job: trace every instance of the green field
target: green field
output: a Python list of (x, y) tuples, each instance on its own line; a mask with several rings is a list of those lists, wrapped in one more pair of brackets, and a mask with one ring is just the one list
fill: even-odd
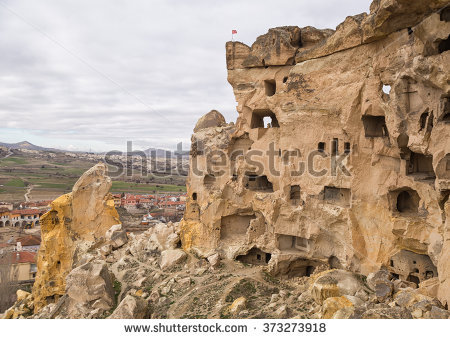
[(138, 184), (129, 182), (113, 181), (111, 191), (115, 193), (128, 192), (138, 193), (139, 192), (145, 193), (168, 192), (185, 192), (186, 190), (185, 186), (161, 184)]
[[(50, 200), (71, 191), (74, 184), (85, 171), (95, 165), (97, 161), (81, 158), (73, 158), (62, 153), (58, 153), (40, 152), (39, 154), (14, 151), (14, 154), (8, 158), (0, 159), (0, 201), (13, 202), (19, 202), (24, 201), (24, 195), (31, 184), (33, 187), (30, 196), (32, 200)], [(171, 177), (159, 178), (151, 176), (146, 178), (134, 178), (131, 180), (128, 178), (117, 178), (113, 180), (111, 192), (116, 193), (125, 193), (146, 194), (160, 192), (185, 192), (185, 177)]]
[(5, 183), (5, 186), (18, 187), (26, 187), (26, 186), (25, 182), (21, 179), (19, 178), (15, 178), (10, 180)]
[(0, 166), (5, 165), (12, 164), (10, 163), (19, 164), (25, 164), (27, 163), (26, 159), (18, 157), (8, 157), (8, 158), (0, 160)]

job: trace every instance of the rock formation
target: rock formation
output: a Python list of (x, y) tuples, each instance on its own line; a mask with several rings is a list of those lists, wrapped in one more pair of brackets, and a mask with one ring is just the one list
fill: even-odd
[(74, 186), (72, 192), (61, 196), (51, 203), (51, 210), (41, 217), (41, 231), (42, 241), (38, 256), (37, 266), (38, 270), (35, 283), (33, 287), (33, 295), (36, 312), (49, 303), (57, 301), (59, 297), (65, 294), (66, 284), (66, 277), (71, 270), (80, 264), (80, 254), (94, 242), (105, 236), (106, 231), (113, 225), (120, 223), (118, 214), (114, 207), (114, 202), (109, 193), (111, 185), (111, 179), (106, 175), (107, 169), (104, 164), (97, 164), (81, 176)]
[(5, 318), (273, 318), (352, 318), (356, 319), (449, 318), (450, 280), (450, 90), (448, 82), (450, 16), (449, 1), (374, 0), (370, 13), (349, 17), (335, 31), (295, 26), (272, 28), (250, 47), (236, 41), (226, 44), (228, 79), (236, 95), (238, 115), (236, 123), (227, 124), (219, 112), (211, 111), (198, 121), (192, 137), (187, 209), (181, 223), (158, 224), (141, 234), (125, 234), (108, 194), (110, 184), (104, 165), (98, 165), (83, 175), (70, 193), (54, 201), (50, 212), (42, 218), (42, 247), (39, 254), (38, 274), (32, 295), (18, 290), (16, 304), (4, 313)]
[(239, 42), (227, 42), (226, 49), (228, 80), (234, 91), (239, 115), (235, 124), (225, 124), (217, 112), (201, 118), (193, 133), (188, 184), (189, 199), (181, 228), (182, 247), (207, 258), (217, 251), (224, 257), (252, 264), (267, 265), (271, 273), (289, 277), (311, 275), (317, 266), (327, 262), (332, 268), (342, 268), (367, 275), (384, 266), (398, 279), (417, 285), (427, 282), (445, 305), (450, 301), (450, 201), (450, 89), (449, 85), (450, 41), (450, 9), (448, 0), (374, 0), (370, 13), (349, 17), (333, 31), (304, 27), (278, 27), (259, 37), (251, 47)]

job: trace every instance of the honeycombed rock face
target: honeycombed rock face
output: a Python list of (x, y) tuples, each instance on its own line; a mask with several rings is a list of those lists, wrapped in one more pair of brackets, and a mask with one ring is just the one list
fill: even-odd
[(349, 17), (334, 31), (289, 26), (271, 29), (250, 47), (240, 42), (228, 42), (226, 48), (228, 79), (234, 90), (239, 115), (235, 124), (197, 129), (192, 137), (191, 163), (188, 185), (189, 198), (181, 229), (182, 246), (206, 257), (218, 250), (223, 256), (254, 264), (267, 265), (273, 273), (289, 276), (308, 275), (321, 263), (328, 262), (333, 268), (343, 268), (366, 274), (385, 266), (400, 279), (418, 284), (437, 276), (439, 298), (445, 304), (450, 300), (449, 223), (450, 163), (450, 105), (449, 68), (450, 1), (377, 0), (371, 4), (371, 13)]
[(114, 202), (109, 193), (111, 185), (111, 180), (107, 175), (107, 170), (105, 164), (97, 164), (82, 175), (73, 187), (73, 191), (58, 198), (51, 203), (51, 210), (41, 217), (41, 232), (42, 240), (37, 263), (38, 272), (33, 289), (33, 295), (35, 306), (34, 312), (38, 312), (45, 305), (56, 300), (65, 293), (66, 281), (67, 274), (72, 270), (77, 259), (77, 253), (81, 253), (88, 243), (92, 243), (104, 236), (106, 232), (112, 225), (120, 223), (118, 214), (114, 206)]

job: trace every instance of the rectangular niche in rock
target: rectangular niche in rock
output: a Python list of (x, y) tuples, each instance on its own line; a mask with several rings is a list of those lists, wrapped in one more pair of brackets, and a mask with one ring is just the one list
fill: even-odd
[(288, 235), (279, 234), (277, 240), (278, 238), (278, 248), (282, 251), (309, 251), (309, 240), (305, 238)]
[(407, 162), (407, 175), (411, 175), (418, 174), (423, 175), (427, 178), (434, 179), (435, 175), (433, 167), (433, 159), (432, 155), (426, 155), (419, 153), (411, 152), (409, 159)]
[(442, 110), (441, 116), (439, 120), (445, 123), (450, 123), (450, 97), (443, 97), (441, 101), (441, 112)]
[(351, 194), (351, 190), (346, 188), (342, 188), (330, 186), (325, 186), (323, 192), (323, 200), (343, 207), (349, 207), (350, 205)]
[(275, 80), (265, 80), (264, 83), (265, 92), (266, 96), (273, 96), (276, 92), (276, 84)]
[(251, 220), (255, 218), (255, 215), (240, 215), (234, 214), (236, 215), (225, 216), (221, 218), (220, 240), (223, 240), (237, 238), (241, 237), (245, 237), (247, 230), (250, 225)]
[(366, 115), (362, 117), (363, 126), (364, 124), (365, 137), (384, 137), (388, 136), (388, 132), (384, 116), (374, 116)]
[(245, 188), (250, 189), (248, 190), (254, 191), (273, 192), (273, 187), (272, 183), (268, 180), (267, 176), (263, 175), (259, 176), (257, 174), (246, 172), (244, 180), (244, 184)]
[(300, 192), (300, 186), (298, 185), (292, 185), (294, 186), (290, 186), (290, 195), (289, 197), (292, 205), (298, 205), (300, 202), (301, 197)]

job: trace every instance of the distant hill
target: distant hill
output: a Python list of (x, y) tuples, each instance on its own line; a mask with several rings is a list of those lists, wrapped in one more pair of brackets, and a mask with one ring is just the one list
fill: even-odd
[[(177, 156), (176, 151), (172, 150), (168, 150), (153, 148), (149, 148), (147, 149), (143, 152), (149, 156), (150, 156), (156, 153), (156, 157), (159, 158), (165, 158), (166, 156), (166, 152), (170, 152), (169, 153), (167, 156), (167, 157), (172, 158), (176, 158)], [(181, 154), (182, 158), (188, 158), (189, 156), (189, 151), (182, 151)]]
[[(6, 147), (10, 149), (23, 149), (39, 151), (64, 152), (66, 152), (65, 150), (50, 148), (43, 147), (35, 145), (27, 141), (23, 141), (16, 143), (8, 143), (0, 142), (0, 146)], [(153, 155), (155, 151), (157, 158), (165, 158), (168, 151), (164, 149), (154, 148), (148, 148), (143, 152), (149, 156)], [(182, 158), (189, 158), (189, 151), (182, 151)], [(176, 158), (177, 154), (172, 150), (169, 155), (170, 158)], [(87, 153), (80, 151), (69, 151), (75, 153)], [(104, 154), (104, 152), (99, 152), (96, 154)]]
[(23, 149), (41, 151), (46, 151), (61, 152), (61, 150), (51, 148), (47, 148), (35, 145), (27, 141), (21, 141), (23, 142), (13, 143), (14, 144), (0, 142), (0, 146), (6, 147), (12, 149)]

